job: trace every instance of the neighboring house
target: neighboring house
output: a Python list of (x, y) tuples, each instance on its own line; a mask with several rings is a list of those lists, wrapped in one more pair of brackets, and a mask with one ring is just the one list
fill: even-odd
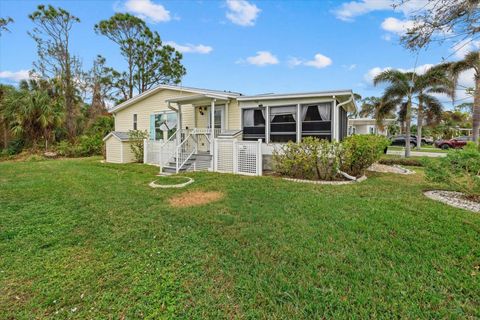
[[(129, 145), (128, 132), (132, 130), (142, 130), (148, 133), (149, 140), (146, 144), (150, 151), (153, 145), (148, 143), (157, 141), (163, 157), (154, 161), (169, 170), (176, 162), (177, 172), (183, 169), (182, 165), (186, 163), (190, 165), (201, 157), (210, 169), (214, 166), (212, 159), (215, 151), (214, 139), (234, 140), (239, 142), (262, 141), (262, 154), (271, 154), (273, 146), (290, 141), (298, 141), (307, 136), (313, 136), (323, 139), (338, 141), (347, 136), (347, 112), (356, 111), (352, 90), (346, 90), (288, 94), (269, 94), (246, 96), (235, 92), (211, 90), (165, 85), (160, 85), (114, 107), (111, 111), (115, 119), (115, 131), (105, 137), (107, 162), (124, 163), (133, 161)], [(166, 149), (171, 150), (169, 154)]]
[(377, 134), (387, 136), (389, 135), (388, 130), (389, 125), (397, 121), (394, 119), (387, 119), (383, 120), (383, 128), (380, 128), (377, 124), (376, 119), (364, 118), (353, 118), (348, 120), (348, 135), (359, 134)]

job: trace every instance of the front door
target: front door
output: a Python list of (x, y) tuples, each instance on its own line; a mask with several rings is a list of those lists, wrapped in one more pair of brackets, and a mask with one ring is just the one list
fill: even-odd
[[(213, 128), (216, 129), (221, 132), (225, 130), (224, 123), (225, 125), (225, 111), (224, 106), (217, 106), (215, 107), (214, 120), (214, 124)], [(210, 108), (209, 110), (209, 128), (212, 128), (212, 124), (211, 113)]]

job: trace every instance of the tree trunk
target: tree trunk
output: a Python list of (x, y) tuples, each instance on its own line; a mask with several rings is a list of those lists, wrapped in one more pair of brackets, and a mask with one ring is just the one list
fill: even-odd
[(422, 132), (423, 120), (423, 102), (421, 98), (419, 98), (418, 110), (417, 117), (417, 149), (421, 149)]
[(3, 144), (5, 150), (8, 146), (8, 129), (6, 123), (4, 123), (3, 126)]
[(410, 136), (411, 132), (411, 100), (410, 97), (407, 103), (407, 107), (405, 118), (405, 156), (406, 158), (410, 157), (411, 150), (410, 146), (411, 138)]
[(475, 88), (474, 100), (473, 105), (473, 136), (473, 140), (478, 146), (479, 142), (479, 138), (480, 120), (480, 77), (476, 75)]

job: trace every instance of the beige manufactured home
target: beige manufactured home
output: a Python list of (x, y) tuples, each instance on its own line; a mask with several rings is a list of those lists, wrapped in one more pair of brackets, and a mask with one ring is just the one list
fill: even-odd
[(348, 126), (347, 113), (356, 110), (352, 90), (344, 90), (286, 94), (267, 94), (248, 96), (235, 92), (203, 89), (166, 85), (160, 85), (116, 106), (111, 110), (115, 119), (115, 131), (105, 137), (107, 162), (126, 163), (134, 160), (130, 150), (129, 130), (147, 131), (149, 139), (145, 141), (145, 162), (157, 164), (165, 171), (177, 172), (190, 169), (212, 169), (216, 166), (215, 151), (222, 152), (222, 147), (229, 141), (241, 144), (241, 148), (250, 148), (249, 143), (253, 142), (259, 144), (258, 150), (264, 155), (270, 154), (275, 146), (290, 141), (301, 141), (304, 137), (311, 136), (336, 141), (342, 140), (347, 134)]

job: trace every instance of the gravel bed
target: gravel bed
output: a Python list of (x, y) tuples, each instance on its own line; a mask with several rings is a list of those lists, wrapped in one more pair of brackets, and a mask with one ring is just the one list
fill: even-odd
[(340, 185), (351, 184), (361, 182), (367, 179), (366, 175), (361, 177), (355, 180), (347, 180), (335, 181), (315, 180), (310, 180), (302, 179), (288, 178), (284, 177), (283, 179), (289, 181), (296, 182), (313, 184), (332, 185)]
[(415, 173), (415, 172), (397, 165), (392, 166), (376, 163), (374, 163), (366, 170), (371, 171), (385, 173), (406, 174), (411, 174)]
[(480, 202), (473, 201), (471, 200), (465, 199), (465, 194), (458, 192), (439, 190), (424, 191), (424, 195), (431, 199), (447, 204), (451, 206), (471, 211), (478, 213), (480, 213)]

